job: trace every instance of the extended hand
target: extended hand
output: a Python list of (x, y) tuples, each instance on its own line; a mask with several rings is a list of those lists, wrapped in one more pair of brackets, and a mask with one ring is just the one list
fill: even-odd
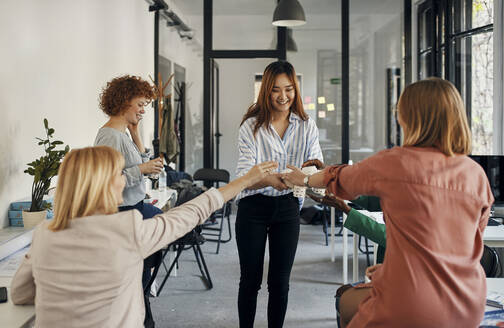
[(139, 164), (139, 167), (142, 174), (156, 174), (160, 172), (164, 169), (163, 160), (159, 157), (142, 164)]
[(310, 193), (307, 195), (315, 201), (323, 204), (329, 206), (333, 207), (342, 211), (348, 214), (350, 212), (351, 208), (341, 199), (333, 195), (327, 195), (318, 197)]
[(276, 173), (268, 177), (268, 184), (275, 189), (279, 191), (281, 191), (289, 189), (289, 188), (284, 182), (282, 179), (282, 174)]
[(300, 186), (304, 186), (304, 181), (303, 181), (306, 175), (299, 169), (298, 168), (293, 166), (287, 165), (287, 168), (291, 169), (291, 172), (282, 174), (281, 176), (283, 180), (284, 180), (290, 184)]
[(320, 160), (316, 159), (311, 159), (313, 160), (309, 160), (303, 163), (302, 168), (310, 166), (314, 166), (319, 170), (325, 168), (325, 165)]
[(250, 169), (247, 175), (248, 181), (249, 179), (248, 186), (249, 186), (253, 185), (266, 177), (272, 174), (277, 169), (278, 165), (278, 163), (274, 161), (267, 161), (269, 162), (264, 162), (256, 165)]

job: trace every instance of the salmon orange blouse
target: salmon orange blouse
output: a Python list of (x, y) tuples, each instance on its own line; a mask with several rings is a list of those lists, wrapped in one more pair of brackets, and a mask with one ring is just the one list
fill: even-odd
[(471, 327), (478, 327), (484, 314), (486, 293), (486, 283), (485, 274), (479, 262), (483, 251), (483, 231), (487, 224), (493, 199), (488, 180), (482, 168), (465, 155), (447, 156), (435, 148), (397, 147), (379, 153), (353, 166), (332, 166), (325, 170), (325, 182), (329, 191), (344, 199), (354, 199), (361, 194), (379, 196), (386, 223), (387, 245), (384, 263), (373, 276), (373, 286), (369, 297), (359, 305), (358, 311), (350, 323), (348, 328), (377, 327)]

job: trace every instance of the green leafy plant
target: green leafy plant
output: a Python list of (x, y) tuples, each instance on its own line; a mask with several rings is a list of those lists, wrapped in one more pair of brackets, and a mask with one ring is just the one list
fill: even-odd
[(48, 120), (44, 119), (44, 125), (46, 134), (45, 139), (36, 137), (38, 144), (43, 146), (46, 154), (28, 164), (28, 168), (24, 172), (35, 177), (34, 179), (32, 187), (30, 212), (40, 211), (51, 208), (51, 204), (47, 202), (43, 202), (43, 197), (49, 191), (52, 178), (58, 174), (59, 167), (62, 159), (69, 152), (69, 147), (67, 144), (63, 150), (56, 150), (57, 145), (63, 145), (63, 142), (58, 140), (53, 140), (54, 129), (49, 127)]

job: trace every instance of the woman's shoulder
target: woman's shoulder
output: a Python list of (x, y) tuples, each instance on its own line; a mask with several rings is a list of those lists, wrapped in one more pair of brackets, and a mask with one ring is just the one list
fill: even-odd
[(250, 117), (245, 120), (241, 125), (241, 127), (247, 126), (245, 127), (250, 127), (254, 126), (257, 121), (257, 117), (253, 116), (254, 117)]
[(97, 146), (103, 145), (104, 146), (110, 146), (115, 148), (123, 142), (123, 137), (124, 139), (125, 135), (116, 129), (108, 127), (103, 127), (98, 130), (97, 136), (96, 136), (94, 145)]
[(253, 131), (254, 131), (257, 120), (257, 118), (255, 117), (251, 117), (242, 122), (241, 126), (240, 124), (240, 128), (239, 128), (242, 133), (244, 132), (248, 134), (249, 134)]

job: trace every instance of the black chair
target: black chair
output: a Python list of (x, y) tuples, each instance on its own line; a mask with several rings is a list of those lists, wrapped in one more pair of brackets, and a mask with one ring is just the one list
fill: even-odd
[[(220, 249), (220, 244), (229, 242), (232, 238), (232, 233), (230, 220), (231, 208), (231, 201), (227, 201), (222, 208), (214, 212), (201, 227), (204, 231), (202, 233), (207, 241), (215, 242), (217, 243), (216, 254), (218, 254)], [(230, 175), (227, 170), (219, 169), (203, 168), (196, 171), (193, 176), (193, 181), (202, 181), (207, 188), (208, 186), (219, 187), (219, 183), (229, 183)], [(226, 220), (227, 222), (228, 237), (224, 239), (223, 236), (224, 224)], [(209, 238), (206, 236), (212, 236)]]
[(482, 258), (481, 257), (480, 262), (485, 272), (486, 276), (486, 277), (490, 278), (497, 277), (498, 272), (500, 267), (499, 257), (497, 253), (494, 249), (489, 247), (485, 244), (484, 247)]
[[(318, 210), (319, 210), (321, 215), (322, 221), (322, 231), (324, 235), (325, 239), (325, 245), (328, 246), (329, 244), (330, 229), (329, 225), (331, 213), (331, 207), (326, 205), (321, 204), (317, 204), (313, 206)], [(342, 220), (342, 212), (338, 210), (335, 210), (335, 227), (339, 227), (339, 231), (334, 233), (335, 236), (342, 236), (343, 225)]]
[[(158, 297), (176, 265), (178, 268), (178, 261), (183, 251), (186, 250), (193, 249), (198, 266), (202, 276), (202, 280), (208, 289), (213, 289), (213, 284), (200, 245), (205, 242), (205, 238), (202, 237), (200, 233), (201, 227), (197, 227), (177, 240), (171, 243), (167, 248), (158, 252), (162, 252), (153, 265), (154, 271), (148, 284), (144, 290), (144, 294), (148, 296), (150, 292), (150, 288), (159, 272), (162, 265), (167, 273), (157, 290), (157, 295)], [(171, 263), (169, 269), (165, 264), (164, 260), (171, 249), (175, 251), (176, 255)]]

